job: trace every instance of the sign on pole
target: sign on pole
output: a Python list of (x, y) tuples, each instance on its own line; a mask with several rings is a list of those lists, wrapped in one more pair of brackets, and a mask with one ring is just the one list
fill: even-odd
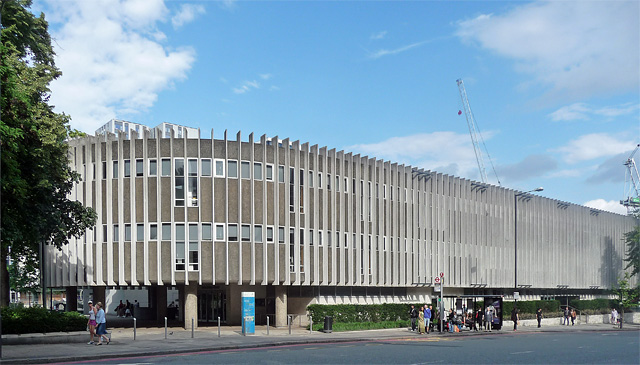
[(440, 277), (435, 277), (434, 280), (435, 284), (440, 284), (441, 280), (440, 282)]
[(444, 273), (442, 271), (440, 274), (441, 279), (442, 278), (444, 277)]
[(520, 293), (516, 291), (515, 293), (514, 291), (514, 298), (515, 300), (519, 300), (520, 299), (519, 294)]

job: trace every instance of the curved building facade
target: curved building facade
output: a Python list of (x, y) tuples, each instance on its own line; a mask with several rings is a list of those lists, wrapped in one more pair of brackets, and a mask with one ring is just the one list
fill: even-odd
[(108, 133), (69, 140), (71, 165), (83, 176), (71, 196), (99, 213), (96, 227), (80, 239), (73, 239), (61, 251), (47, 249), (46, 277), (49, 287), (93, 287), (95, 297), (104, 296), (104, 288), (144, 287), (150, 292), (149, 304), (160, 318), (164, 314), (167, 288), (175, 288), (180, 292), (181, 319), (215, 320), (222, 313), (227, 323), (240, 323), (240, 291), (255, 291), (258, 322), (270, 315), (277, 325), (286, 323), (286, 314), (303, 314), (309, 303), (347, 303), (430, 302), (434, 292), (434, 278), (442, 274), (447, 294), (494, 294), (510, 296), (517, 290), (524, 299), (563, 295), (587, 297), (603, 295), (615, 284), (624, 267), (625, 246), (623, 235), (639, 223), (633, 218), (443, 174), (306, 143), (249, 135), (245, 142), (239, 134), (221, 139), (181, 136), (167, 130), (169, 137), (147, 130), (129, 135)]

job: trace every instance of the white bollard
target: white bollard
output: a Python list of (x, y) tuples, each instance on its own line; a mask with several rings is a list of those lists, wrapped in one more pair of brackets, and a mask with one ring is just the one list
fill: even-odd
[(221, 334), (220, 321), (220, 317), (218, 317), (218, 336), (219, 338)]
[(269, 335), (269, 316), (267, 316), (267, 335)]
[(137, 322), (137, 320), (134, 316), (133, 321), (134, 328), (133, 335), (133, 339), (135, 342), (136, 338)]
[(164, 317), (165, 323), (165, 339), (167, 339), (167, 317)]

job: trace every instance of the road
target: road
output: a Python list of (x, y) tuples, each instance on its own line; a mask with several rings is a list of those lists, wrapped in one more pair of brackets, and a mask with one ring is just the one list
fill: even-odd
[(424, 336), (390, 340), (292, 345), (234, 350), (211, 351), (192, 353), (111, 359), (100, 358), (88, 363), (117, 364), (243, 364), (249, 363), (272, 364), (407, 364), (455, 363), (474, 364), (532, 363), (573, 364), (577, 363), (640, 364), (640, 333), (636, 331), (607, 332), (591, 331), (589, 332), (567, 332), (535, 333), (513, 332), (496, 336), (438, 337)]

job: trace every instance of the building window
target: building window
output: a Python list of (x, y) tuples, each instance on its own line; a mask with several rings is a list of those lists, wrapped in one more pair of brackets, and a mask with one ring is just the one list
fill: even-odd
[(290, 272), (295, 272), (295, 261), (296, 263), (295, 256), (295, 230), (294, 228), (290, 228), (290, 257)]
[(258, 243), (262, 243), (262, 225), (254, 225), (254, 242)]
[(336, 232), (336, 243), (335, 243), (337, 248), (340, 248), (340, 232)]
[(198, 207), (198, 159), (188, 159), (188, 185), (187, 198), (188, 206), (193, 207)]
[(199, 249), (198, 224), (189, 224), (189, 232), (188, 263), (189, 271), (199, 271)]
[(238, 177), (237, 166), (237, 161), (233, 160), (228, 160), (227, 176), (230, 178), (236, 178)]
[(162, 240), (167, 241), (171, 240), (171, 224), (169, 223), (162, 223)]
[(336, 174), (335, 179), (335, 188), (338, 193), (340, 190), (339, 185), (340, 187), (340, 176), (337, 176)]
[(269, 243), (273, 243), (274, 241), (274, 228), (272, 227), (267, 227), (266, 232), (266, 241)]
[(118, 177), (119, 170), (118, 165), (118, 161), (113, 161), (113, 166), (112, 175), (113, 179), (117, 179), (119, 176)]
[(308, 181), (309, 187), (313, 188), (314, 182), (313, 184), (314, 178), (313, 180), (314, 174), (314, 172), (313, 171), (309, 171), (308, 176)]
[(176, 158), (174, 161), (175, 189), (175, 206), (185, 206), (184, 181), (184, 159), (180, 158)]
[(144, 224), (137, 224), (136, 227), (136, 241), (144, 241)]
[(125, 241), (131, 241), (131, 224), (125, 224)]
[(281, 243), (285, 243), (285, 228), (281, 226), (279, 227), (278, 228), (278, 242)]
[(348, 191), (348, 178), (345, 177), (344, 179), (344, 183), (343, 188), (344, 186), (344, 192), (347, 193)]
[(152, 240), (157, 240), (158, 236), (158, 229), (157, 224), (150, 224), (150, 235), (149, 239)]
[[(314, 245), (314, 232), (315, 231), (311, 230), (309, 232), (309, 245), (312, 246)], [(301, 231), (301, 234), (304, 234), (304, 231)]]
[(176, 232), (175, 249), (175, 271), (185, 271), (185, 228), (184, 224), (176, 224), (175, 228)]
[(107, 243), (107, 229), (108, 229), (106, 224), (103, 225), (102, 236), (103, 242)]
[(224, 165), (224, 160), (219, 159), (215, 159), (214, 161), (215, 167), (215, 177), (225, 178)]
[(254, 162), (254, 179), (257, 180), (262, 180), (262, 163), (258, 162)]
[(208, 177), (212, 176), (211, 163), (211, 159), (202, 159), (201, 162), (201, 166), (202, 171), (201, 172), (202, 176), (204, 176)]
[(225, 239), (225, 233), (224, 224), (216, 224), (215, 226), (215, 230), (216, 238), (215, 236), (216, 241), (224, 241)]
[(322, 189), (323, 185), (322, 184), (322, 174), (320, 171), (318, 174), (318, 188)]
[(131, 171), (130, 160), (124, 160), (124, 177), (130, 177), (131, 173)]
[(103, 161), (102, 164), (102, 179), (106, 179), (107, 177), (107, 165), (106, 161)]
[(172, 160), (163, 158), (161, 161), (161, 176), (166, 177), (167, 177), (171, 176), (171, 161)]
[(202, 223), (202, 240), (205, 241), (211, 241), (212, 239), (212, 227), (211, 223)]
[(157, 176), (157, 161), (156, 159), (153, 159), (149, 160), (149, 176)]
[(284, 167), (283, 165), (279, 165), (278, 168), (278, 182), (283, 183), (284, 183), (285, 179), (284, 178)]
[(267, 164), (266, 167), (266, 180), (269, 181), (273, 181), (273, 165)]
[(119, 240), (119, 228), (118, 224), (114, 224), (113, 227), (113, 242), (118, 242)]
[(137, 159), (136, 162), (136, 176), (144, 176), (144, 163), (142, 159)]
[(238, 241), (238, 228), (237, 224), (229, 224), (228, 227), (228, 240), (231, 241)]
[(251, 240), (251, 226), (249, 225), (242, 225), (241, 228), (241, 232), (242, 236), (241, 238), (243, 242), (247, 242)]
[(246, 161), (241, 161), (241, 178), (244, 179), (250, 179), (250, 162)]
[(323, 246), (323, 236), (322, 231), (318, 231), (318, 246)]

